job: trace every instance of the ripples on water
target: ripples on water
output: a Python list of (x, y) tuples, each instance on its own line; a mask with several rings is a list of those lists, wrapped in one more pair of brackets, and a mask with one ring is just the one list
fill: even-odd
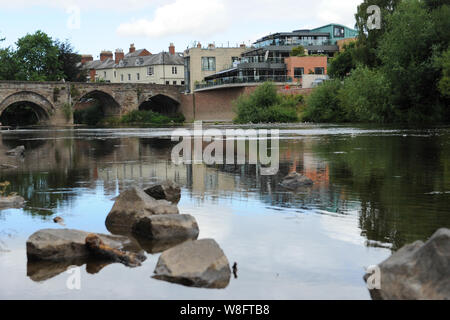
[[(280, 129), (280, 170), (276, 176), (260, 176), (255, 165), (232, 166), (174, 165), (169, 158), (174, 142), (170, 141), (171, 129), (44, 129), (1, 131), (0, 158), (3, 164), (14, 164), (18, 169), (0, 170), (0, 181), (11, 181), (10, 191), (26, 197), (27, 207), (0, 211), (0, 298), (71, 298), (232, 299), (370, 298), (362, 280), (364, 267), (380, 262), (404, 244), (420, 239), (425, 241), (438, 227), (450, 227), (450, 130), (446, 128), (410, 130), (406, 129), (340, 126), (312, 126), (298, 125), (287, 128), (283, 126), (257, 126)], [(68, 275), (63, 272), (67, 266), (42, 266), (37, 270), (27, 270), (25, 242), (29, 235), (42, 228), (61, 228), (51, 220), (57, 215), (63, 217), (68, 228), (107, 233), (104, 223), (106, 216), (119, 192), (132, 185), (144, 186), (168, 178), (182, 185), (181, 212), (195, 215), (200, 227), (200, 238), (215, 238), (233, 264), (235, 260), (239, 266), (239, 276), (224, 290), (193, 289), (152, 279), (153, 270), (159, 255), (150, 253), (143, 267), (132, 269), (116, 264), (98, 267), (89, 263), (82, 274), (82, 290), (70, 291), (65, 286)], [(280, 180), (293, 169), (315, 180), (314, 187), (293, 193), (279, 187)], [(19, 145), (26, 145), (26, 156), (22, 161), (5, 156), (5, 151)], [(27, 272), (34, 271), (35, 277), (27, 277)], [(230, 126), (213, 126), (222, 130)], [(47, 278), (49, 271), (57, 273)]]

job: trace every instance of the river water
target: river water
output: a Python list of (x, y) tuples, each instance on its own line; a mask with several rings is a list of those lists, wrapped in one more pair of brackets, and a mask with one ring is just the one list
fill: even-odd
[[(171, 160), (171, 151), (175, 143), (170, 140), (171, 128), (123, 129), (23, 129), (1, 132), (0, 159), (2, 164), (10, 164), (18, 167), (0, 170), (0, 181), (10, 181), (7, 192), (17, 192), (27, 200), (25, 208), (0, 210), (0, 299), (20, 298), (31, 299), (371, 299), (362, 279), (365, 267), (379, 263), (404, 244), (417, 240), (425, 240), (441, 227), (450, 227), (450, 127), (442, 127), (431, 129), (401, 129), (389, 127), (292, 125), (273, 127), (280, 130), (279, 154), (280, 162), (278, 174), (271, 176), (261, 176), (256, 165), (175, 165)], [(105, 219), (119, 192), (131, 186), (146, 186), (165, 179), (175, 180), (183, 188), (179, 211), (196, 216), (200, 229), (199, 239), (214, 238), (232, 263), (237, 262), (238, 274), (225, 289), (204, 289), (187, 287), (151, 278), (160, 253), (147, 253), (147, 260), (139, 268), (129, 268), (120, 264), (111, 264), (100, 268), (90, 265), (81, 266), (81, 290), (68, 290), (66, 283), (71, 274), (65, 273), (66, 265), (27, 264), (25, 240), (35, 231), (45, 228), (65, 228), (53, 222), (55, 215), (63, 218), (67, 228), (106, 233)], [(314, 187), (294, 192), (283, 189), (279, 184), (283, 177), (294, 170), (315, 180)], [(19, 145), (26, 146), (25, 158), (5, 157), (5, 151)], [(232, 126), (212, 126), (219, 129), (236, 128)]]

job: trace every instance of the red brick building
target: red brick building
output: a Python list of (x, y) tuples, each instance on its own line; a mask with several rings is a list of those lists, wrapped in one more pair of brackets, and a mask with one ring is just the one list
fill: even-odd
[(294, 82), (301, 82), (302, 74), (327, 74), (327, 56), (308, 56), (298, 57), (294, 56), (285, 58), (284, 61), (286, 65), (286, 76), (292, 78)]

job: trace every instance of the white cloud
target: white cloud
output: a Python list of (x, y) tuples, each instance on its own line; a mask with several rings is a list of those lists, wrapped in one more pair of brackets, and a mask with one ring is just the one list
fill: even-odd
[(163, 0), (154, 0), (150, 1), (146, 0), (63, 0), (65, 1), (57, 0), (16, 0), (12, 1), (6, 0), (0, 0), (0, 7), (8, 9), (34, 7), (47, 7), (64, 9), (76, 6), (80, 8), (80, 10), (89, 10), (93, 9), (98, 10), (114, 11), (133, 10), (145, 7), (155, 6), (162, 3)]
[(152, 20), (142, 19), (126, 23), (121, 23), (117, 29), (118, 34), (122, 36), (137, 36), (160, 37), (175, 35), (193, 35), (206, 36), (211, 35), (226, 29), (229, 23), (228, 11), (223, 1), (219, 0), (175, 0), (175, 2), (161, 6), (156, 10)]

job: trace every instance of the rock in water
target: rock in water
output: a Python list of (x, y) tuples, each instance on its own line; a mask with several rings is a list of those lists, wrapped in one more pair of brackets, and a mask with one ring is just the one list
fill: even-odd
[[(380, 289), (370, 290), (372, 298), (385, 300), (398, 299), (412, 300), (421, 299), (437, 299), (450, 300), (450, 229), (443, 228), (438, 230), (427, 242), (417, 241), (401, 248), (386, 260), (377, 266), (380, 268)], [(367, 281), (368, 274), (364, 277)]]
[(96, 234), (90, 234), (86, 237), (85, 241), (87, 248), (96, 256), (100, 258), (122, 263), (129, 267), (133, 267), (140, 266), (142, 261), (145, 261), (146, 257), (143, 255), (116, 249), (104, 244), (101, 238)]
[(145, 189), (144, 190), (147, 194), (157, 200), (166, 200), (176, 204), (178, 203), (181, 197), (181, 190), (179, 186), (175, 183), (168, 180), (162, 183), (152, 186)]
[[(84, 231), (69, 229), (44, 229), (36, 232), (29, 237), (26, 244), (28, 260), (33, 261), (39, 260), (56, 261), (79, 258), (87, 258), (91, 256), (91, 254), (85, 244), (85, 240), (89, 233)], [(98, 234), (101, 240), (110, 247), (117, 249), (122, 249), (134, 246), (131, 240), (125, 237), (105, 235)]]
[(136, 188), (131, 188), (124, 191), (116, 198), (114, 205), (108, 215), (105, 222), (107, 229), (113, 233), (124, 233), (131, 232), (134, 224), (141, 218), (152, 215), (173, 214), (178, 214), (179, 212), (177, 206), (165, 200), (156, 200), (141, 190)]
[(197, 239), (199, 232), (198, 224), (193, 216), (184, 214), (172, 214), (168, 215), (153, 215), (139, 219), (133, 226), (133, 234), (152, 240), (183, 239)]
[(308, 186), (312, 186), (314, 182), (310, 179), (296, 172), (292, 172), (284, 178), (282, 182), (281, 181), (281, 186), (282, 186), (288, 189), (296, 189), (302, 187)]
[(203, 240), (189, 241), (185, 242), (162, 253), (159, 259), (154, 272), (154, 278), (193, 287), (214, 288), (224, 288), (229, 284), (231, 273), (229, 263), (227, 258), (215, 240), (211, 239), (201, 239)]
[(16, 195), (12, 195), (8, 196), (5, 197), (1, 196), (0, 197), (0, 211), (1, 209), (14, 208), (20, 208), (24, 206), (25, 201), (23, 197)]
[(25, 149), (26, 148), (22, 145), (23, 146), (19, 146), (6, 152), (7, 155), (17, 156), (22, 155), (24, 155)]

